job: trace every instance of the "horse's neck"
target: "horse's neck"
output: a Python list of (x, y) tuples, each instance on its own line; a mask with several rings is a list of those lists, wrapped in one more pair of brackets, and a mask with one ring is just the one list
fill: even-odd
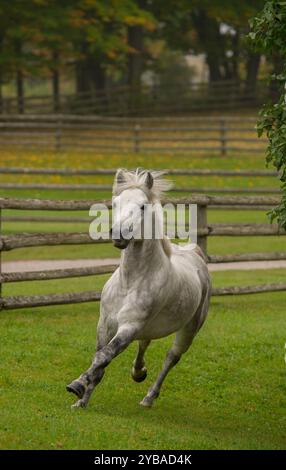
[(155, 239), (155, 240), (131, 241), (126, 249), (122, 252), (120, 264), (121, 275), (127, 279), (145, 277), (150, 271), (155, 272), (170, 262), (165, 250), (161, 239)]

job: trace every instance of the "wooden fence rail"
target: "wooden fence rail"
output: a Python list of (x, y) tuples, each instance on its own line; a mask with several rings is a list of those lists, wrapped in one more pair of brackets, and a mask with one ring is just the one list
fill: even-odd
[[(92, 205), (96, 203), (100, 204), (104, 204), (109, 208), (113, 207), (110, 199), (96, 200), (64, 200), (42, 199), (3, 198), (0, 198), (0, 209), (30, 210), (51, 211), (88, 211)], [(247, 206), (251, 205), (260, 206), (273, 206), (279, 204), (281, 198), (277, 196), (226, 196), (194, 195), (190, 197), (172, 198), (162, 198), (162, 204), (171, 202), (175, 205), (180, 204), (196, 204), (199, 206), (230, 206), (231, 208), (234, 206)]]
[(181, 119), (177, 117), (171, 118), (127, 118), (92, 116), (64, 115), (0, 115), (0, 144), (9, 146), (13, 145), (46, 146), (58, 151), (72, 148), (108, 151), (135, 152), (185, 152), (189, 153), (200, 152), (207, 154), (218, 153), (222, 156), (226, 156), (228, 152), (263, 153), (267, 142), (265, 138), (257, 138), (255, 127), (256, 118), (235, 117), (204, 117), (196, 118), (187, 116)]
[[(54, 168), (38, 168), (16, 167), (0, 167), (0, 174), (18, 174), (25, 175), (23, 174), (44, 175), (78, 176), (85, 175), (114, 175), (117, 169), (113, 168), (109, 169), (88, 169)], [(254, 177), (258, 176), (269, 177), (278, 176), (277, 172), (273, 170), (262, 170), (258, 169), (250, 170), (233, 170), (211, 169), (186, 169), (161, 169), (164, 173), (168, 175), (191, 176), (233, 176), (242, 177), (240, 176)]]
[[(0, 189), (18, 189), (25, 190), (29, 189), (52, 190), (61, 190), (65, 191), (70, 190), (80, 190), (84, 191), (88, 190), (97, 191), (112, 191), (112, 185), (104, 184), (57, 184), (35, 183), (0, 183)], [(246, 193), (253, 194), (278, 194), (281, 192), (280, 188), (224, 188), (210, 187), (206, 188), (196, 187), (174, 187), (169, 190), (169, 192), (184, 193), (205, 193), (238, 194), (242, 194)]]
[[(72, 176), (103, 176), (115, 175), (116, 169), (86, 169), (62, 168), (58, 169), (52, 168), (32, 168), (10, 167), (0, 167), (0, 174), (7, 175), (57, 175), (65, 177)], [(79, 190), (84, 191), (88, 190), (97, 191), (111, 191), (113, 185), (109, 184), (88, 183), (81, 184), (38, 183), (0, 182), (0, 189), (20, 189), (25, 190), (29, 189), (52, 190)], [(279, 177), (279, 173), (271, 170), (219, 170), (197, 169), (172, 169), (170, 170), (163, 170), (167, 174), (171, 176), (218, 176), (253, 177)], [(174, 186), (170, 191), (180, 193), (202, 193), (225, 194), (278, 194), (280, 191), (279, 187), (274, 188), (268, 187), (247, 187), (229, 188), (209, 187), (205, 188), (199, 187)]]
[[(178, 204), (198, 204), (198, 242), (207, 254), (207, 237), (222, 235), (232, 236), (251, 235), (271, 235), (278, 234), (285, 236), (286, 232), (280, 231), (276, 225), (258, 224), (218, 224), (208, 225), (207, 220), (207, 208), (213, 206), (230, 208), (240, 206), (245, 208), (250, 206), (263, 207), (268, 204), (273, 205), (279, 203), (279, 198), (273, 197), (232, 197), (196, 195), (189, 198), (169, 198), (162, 202)], [(47, 233), (33, 234), (6, 235), (0, 235), (0, 252), (18, 248), (31, 246), (97, 243), (105, 243), (111, 240), (91, 240), (87, 233)], [(3, 297), (0, 292), (0, 309), (14, 309), (41, 306), (87, 302), (100, 300), (100, 292), (90, 292), (86, 292), (42, 295), (38, 296), (17, 296)], [(110, 273), (117, 268), (116, 264), (92, 267), (49, 270), (30, 272), (1, 273), (1, 262), (0, 265), (0, 289), (3, 284), (17, 282), (89, 276)], [(87, 211), (95, 201), (89, 200), (68, 201), (52, 200), (26, 199), (0, 198), (0, 208), (1, 212), (6, 209), (29, 210), (78, 211)], [(248, 253), (233, 255), (208, 255), (209, 262), (214, 263), (237, 261), (269, 260), (286, 259), (286, 252), (275, 252), (271, 253)], [(286, 291), (286, 283), (264, 285), (217, 288), (213, 289), (213, 295), (223, 295), (246, 294), (264, 292)], [(111, 208), (111, 201), (96, 201), (107, 204)]]
[[(46, 246), (84, 244), (99, 244), (111, 242), (111, 240), (107, 232), (104, 239), (93, 240), (88, 233), (82, 233), (78, 232), (74, 233), (62, 232), (64, 233), (36, 233), (9, 235), (1, 236), (0, 247), (1, 251), (8, 251), (19, 248), (28, 247)], [(285, 235), (286, 233), (276, 225), (262, 224), (214, 224), (198, 228), (197, 233), (198, 237), (219, 236), (258, 236), (281, 235)]]

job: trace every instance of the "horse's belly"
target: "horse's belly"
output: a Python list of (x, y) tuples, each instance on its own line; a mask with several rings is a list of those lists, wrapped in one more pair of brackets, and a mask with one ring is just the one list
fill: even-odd
[(188, 323), (190, 322), (192, 318), (195, 313), (196, 309), (189, 308), (185, 310), (179, 310), (174, 311), (171, 309), (162, 310), (156, 317), (147, 322), (146, 326), (140, 332), (140, 336), (138, 336), (138, 339), (154, 339), (164, 337), (176, 332), (182, 328)]

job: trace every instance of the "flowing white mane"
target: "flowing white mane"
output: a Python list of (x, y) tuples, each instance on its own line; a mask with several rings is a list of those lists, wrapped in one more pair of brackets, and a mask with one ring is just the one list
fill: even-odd
[[(169, 190), (172, 186), (172, 182), (164, 179), (161, 177), (167, 172), (163, 171), (157, 171), (153, 170), (149, 171), (139, 168), (138, 167), (136, 171), (132, 171), (124, 169), (119, 169), (116, 175), (113, 187), (113, 195), (119, 195), (123, 190), (134, 188), (138, 188), (144, 191), (147, 195), (150, 200), (159, 200), (162, 192)], [(153, 182), (152, 186), (150, 190), (146, 184), (146, 180), (148, 177), (148, 173), (152, 174)]]

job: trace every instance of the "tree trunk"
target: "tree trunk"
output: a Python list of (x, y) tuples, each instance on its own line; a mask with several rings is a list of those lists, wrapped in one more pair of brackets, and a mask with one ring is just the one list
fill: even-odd
[(106, 76), (105, 71), (102, 65), (96, 57), (88, 56), (82, 60), (77, 62), (76, 67), (76, 89), (77, 93), (88, 93), (94, 91), (100, 91), (104, 90), (106, 81)]
[[(130, 53), (128, 55), (128, 60), (127, 81), (130, 86), (136, 86), (140, 85), (141, 81), (141, 77), (143, 69), (143, 61), (144, 39), (144, 31), (143, 26), (138, 25), (128, 27), (128, 44), (131, 49)], [(137, 0), (138, 5), (140, 9), (145, 10), (147, 7), (147, 0)]]
[(17, 105), (19, 115), (24, 113), (24, 87), (23, 74), (21, 70), (18, 70), (16, 76), (16, 80), (17, 100)]
[(222, 57), (224, 59), (224, 48), (222, 43), (222, 39), (219, 28), (219, 23), (214, 19), (209, 17), (204, 9), (196, 9), (192, 16), (194, 26), (196, 30), (201, 49), (205, 51), (206, 55), (206, 61), (209, 68), (209, 76), (210, 82), (215, 82), (223, 79), (221, 68)]
[(90, 87), (87, 69), (86, 62), (87, 61), (81, 60), (76, 63), (76, 93), (78, 94), (85, 93), (90, 91)]
[[(23, 73), (20, 65), (16, 73), (16, 83), (17, 103), (18, 113), (20, 114), (24, 113), (24, 84)], [(20, 41), (16, 41), (15, 46), (16, 53), (18, 57), (20, 63), (21, 63), (22, 49), (22, 45)]]
[(87, 61), (88, 49), (88, 45), (86, 41), (83, 41), (80, 46), (80, 50), (82, 57), (82, 58), (77, 61), (76, 64), (75, 70), (76, 80), (76, 92), (77, 94), (86, 93), (90, 91), (90, 85), (88, 73)]
[(222, 76), (217, 55), (214, 55), (210, 53), (208, 53), (206, 57), (206, 61), (209, 68), (209, 78), (210, 82), (216, 82), (222, 80)]
[(255, 91), (257, 82), (257, 79), (260, 62), (261, 55), (258, 53), (254, 53), (250, 52), (248, 56), (246, 67), (246, 86), (248, 90), (250, 90)]
[(140, 26), (132, 26), (128, 28), (128, 43), (132, 50), (128, 56), (128, 85), (133, 86), (140, 85), (141, 77), (143, 66), (143, 56), (142, 58), (143, 50), (143, 28)]
[(96, 90), (98, 92), (104, 91), (106, 82), (106, 76), (104, 68), (103, 68), (101, 60), (95, 57), (90, 57), (88, 62), (88, 67), (90, 79), (90, 81), (92, 84), (92, 88)]
[(240, 33), (239, 29), (237, 29), (235, 34), (232, 39), (232, 43), (233, 55), (231, 60), (232, 66), (232, 79), (238, 82), (239, 80), (239, 62), (240, 42)]
[(53, 102), (54, 112), (56, 113), (60, 111), (60, 77), (58, 67), (59, 55), (57, 51), (53, 51), (53, 58), (54, 66), (52, 72), (52, 82), (53, 98)]

